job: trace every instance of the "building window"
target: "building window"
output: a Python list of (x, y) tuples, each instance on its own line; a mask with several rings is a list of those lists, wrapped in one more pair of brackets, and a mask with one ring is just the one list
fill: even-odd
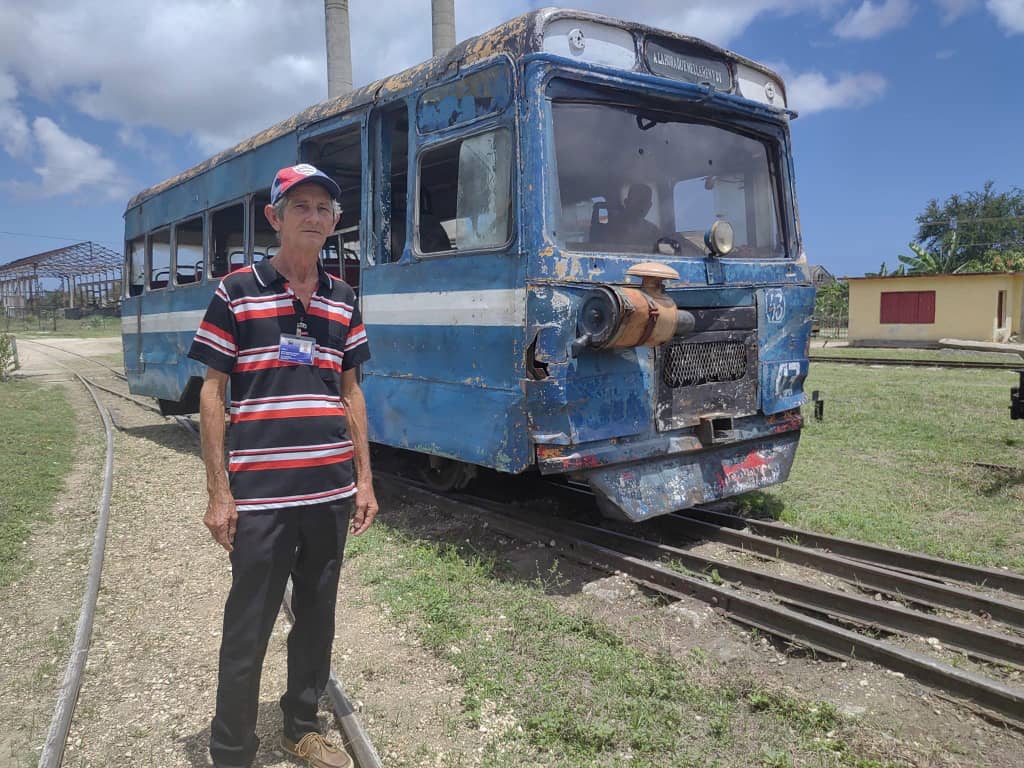
[(1001, 329), (1007, 327), (1006, 296), (1006, 291), (1003, 290), (998, 291), (996, 320), (997, 328)]
[(935, 320), (935, 291), (904, 291), (902, 292), (881, 292), (880, 324), (933, 324)]

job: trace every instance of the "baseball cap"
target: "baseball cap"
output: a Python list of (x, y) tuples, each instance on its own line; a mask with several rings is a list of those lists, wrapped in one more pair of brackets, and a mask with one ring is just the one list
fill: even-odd
[(340, 200), (341, 192), (339, 187), (329, 176), (310, 164), (298, 164), (298, 165), (282, 168), (276, 174), (271, 190), (270, 204), (276, 204), (287, 191), (298, 184), (309, 182), (317, 183), (327, 190), (334, 200)]

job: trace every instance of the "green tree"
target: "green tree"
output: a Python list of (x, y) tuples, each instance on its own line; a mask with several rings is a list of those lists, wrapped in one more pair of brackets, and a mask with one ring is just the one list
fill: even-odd
[(995, 192), (993, 180), (985, 181), (983, 190), (951, 195), (941, 203), (936, 199), (930, 200), (923, 212), (916, 217), (918, 229), (914, 242), (932, 257), (924, 257), (915, 250), (924, 267), (931, 265), (944, 267), (939, 271), (954, 272), (959, 267), (969, 264), (982, 265), (992, 262), (999, 254), (1024, 250), (1024, 189), (1012, 186), (1008, 192)]
[(899, 260), (906, 267), (909, 274), (948, 274), (967, 271), (966, 267), (970, 263), (963, 260), (956, 250), (955, 245), (957, 239), (955, 231), (951, 238), (951, 249), (944, 251), (926, 250), (916, 243), (908, 244), (914, 255), (910, 256), (902, 255), (897, 256)]
[(1024, 271), (1024, 247), (1014, 250), (1006, 249), (1002, 250), (990, 249), (985, 252), (980, 259), (975, 259), (967, 262), (963, 270), (969, 272), (1011, 272)]
[(849, 282), (838, 280), (832, 283), (819, 287), (816, 292), (815, 299), (815, 315), (820, 318), (825, 317), (835, 318), (848, 316), (849, 302)]
[(905, 275), (905, 266), (901, 264), (894, 270), (889, 270), (885, 261), (880, 264), (878, 271), (872, 272), (866, 272), (864, 276), (873, 277), (900, 276)]

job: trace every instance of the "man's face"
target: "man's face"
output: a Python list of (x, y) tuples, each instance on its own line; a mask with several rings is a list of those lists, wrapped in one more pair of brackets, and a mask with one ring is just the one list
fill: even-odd
[(328, 192), (318, 184), (306, 183), (292, 188), (287, 194), (283, 215), (278, 218), (272, 206), (267, 206), (266, 215), (274, 229), (279, 232), (282, 247), (293, 248), (305, 251), (320, 251), (327, 237), (334, 229), (338, 218), (334, 212), (332, 200)]

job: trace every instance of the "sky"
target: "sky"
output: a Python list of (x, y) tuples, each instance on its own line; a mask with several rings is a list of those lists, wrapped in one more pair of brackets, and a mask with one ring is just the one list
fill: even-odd
[[(896, 262), (916, 233), (915, 217), (931, 199), (977, 190), (990, 178), (999, 192), (1024, 186), (1024, 0), (630, 0), (576, 0), (572, 6), (703, 38), (771, 66), (784, 77), (791, 106), (801, 114), (791, 125), (798, 201), (807, 259), (839, 276), (856, 276)], [(132, 195), (327, 97), (323, 0), (0, 0), (0, 263), (88, 239), (121, 251), (125, 203)], [(430, 0), (350, 0), (354, 85), (359, 86), (430, 58)], [(456, 0), (456, 28), (460, 41), (543, 4), (512, 0)]]

